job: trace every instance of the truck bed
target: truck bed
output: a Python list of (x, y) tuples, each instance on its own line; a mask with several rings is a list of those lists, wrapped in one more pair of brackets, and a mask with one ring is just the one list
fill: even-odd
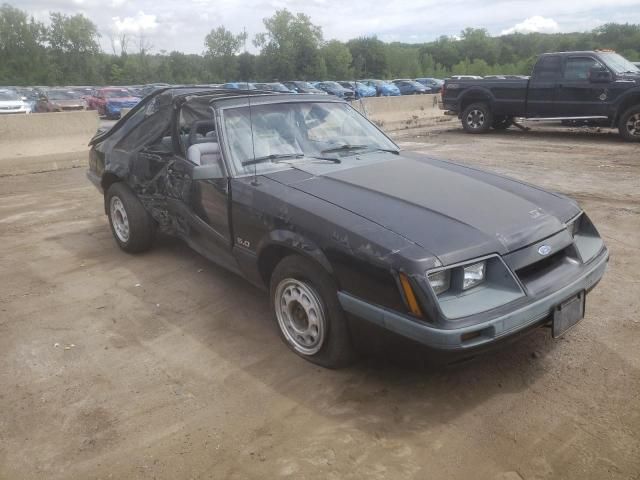
[(465, 106), (461, 107), (460, 98), (464, 93), (466, 103), (477, 97), (479, 101), (488, 95), (493, 98), (494, 113), (512, 116), (525, 116), (526, 112), (527, 94), (529, 79), (490, 79), (470, 80), (446, 80), (442, 101), (444, 109), (458, 114)]

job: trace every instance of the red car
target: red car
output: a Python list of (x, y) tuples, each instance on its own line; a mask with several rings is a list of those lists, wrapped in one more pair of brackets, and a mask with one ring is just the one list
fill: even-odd
[(99, 115), (109, 118), (120, 118), (121, 108), (133, 108), (140, 101), (139, 97), (133, 96), (131, 92), (125, 88), (110, 87), (95, 90), (91, 96), (87, 97), (88, 108), (91, 110), (97, 110)]

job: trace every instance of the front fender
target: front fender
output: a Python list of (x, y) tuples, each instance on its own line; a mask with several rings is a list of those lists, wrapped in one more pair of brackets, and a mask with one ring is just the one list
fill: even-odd
[(277, 229), (268, 232), (260, 241), (256, 250), (259, 259), (269, 247), (280, 247), (310, 258), (322, 266), (329, 274), (333, 275), (333, 269), (328, 259), (322, 250), (315, 243), (298, 232), (281, 229)]
[(616, 124), (621, 115), (629, 108), (634, 105), (640, 104), (640, 86), (636, 86), (624, 92), (617, 100), (615, 106), (614, 117), (614, 121)]

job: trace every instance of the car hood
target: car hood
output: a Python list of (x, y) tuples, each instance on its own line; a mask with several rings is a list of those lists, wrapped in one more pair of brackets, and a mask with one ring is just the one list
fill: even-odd
[(312, 165), (295, 168), (307, 174), (288, 175), (284, 171), (271, 174), (271, 178), (353, 212), (394, 232), (421, 246), (445, 265), (493, 253), (505, 254), (544, 239), (565, 228), (564, 223), (581, 211), (576, 203), (569, 199), (505, 177), (447, 162), (426, 158), (411, 158), (405, 154), (399, 157), (392, 154), (371, 154), (390, 158), (350, 168), (341, 168), (319, 175)]

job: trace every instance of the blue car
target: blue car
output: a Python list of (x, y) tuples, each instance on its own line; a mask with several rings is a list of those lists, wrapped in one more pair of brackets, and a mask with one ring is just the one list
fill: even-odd
[(355, 98), (358, 99), (368, 97), (372, 97), (376, 96), (376, 88), (366, 85), (361, 82), (347, 81), (340, 81), (336, 83), (338, 83), (342, 86), (355, 92)]
[(315, 87), (311, 83), (304, 81), (287, 81), (282, 83), (291, 90), (297, 93), (324, 94), (326, 94), (326, 92)]
[(444, 85), (444, 81), (440, 79), (432, 78), (418, 78), (414, 80), (419, 83), (427, 87), (431, 88), (431, 93), (439, 93)]
[(255, 83), (254, 86), (256, 89), (261, 90), (271, 91), (283, 93), (298, 93), (290, 89), (282, 83), (276, 82), (270, 83)]
[(245, 82), (229, 82), (224, 84), (223, 83), (223, 88), (229, 89), (250, 90), (255, 90), (256, 88), (253, 83)]
[(394, 85), (398, 87), (402, 95), (413, 95), (431, 93), (431, 89), (425, 86), (418, 82), (412, 80), (406, 79), (398, 79), (393, 81)]
[(362, 80), (358, 80), (359, 82), (376, 89), (376, 96), (397, 96), (402, 95), (398, 87), (391, 83), (376, 79), (364, 79)]
[(344, 87), (337, 82), (333, 81), (324, 81), (322, 82), (318, 82), (312, 85), (315, 87), (326, 92), (327, 93), (349, 101), (356, 98), (355, 92), (351, 89)]

